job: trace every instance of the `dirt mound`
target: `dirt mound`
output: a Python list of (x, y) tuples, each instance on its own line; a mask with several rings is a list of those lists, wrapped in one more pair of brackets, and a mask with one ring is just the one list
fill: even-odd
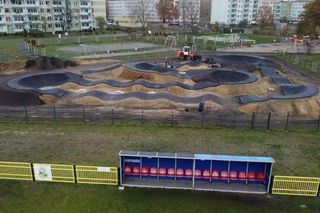
[(16, 61), (12, 63), (3, 64), (5, 63), (0, 64), (0, 73), (15, 72), (21, 71), (24, 70), (26, 62), (27, 61)]
[(33, 59), (27, 61), (25, 65), (26, 70), (27, 69), (38, 70), (49, 70), (65, 68), (71, 66), (73, 67), (78, 65), (76, 62), (68, 60), (64, 60), (59, 58), (53, 57), (49, 57), (43, 56), (45, 57), (40, 57)]
[(252, 103), (239, 107), (239, 110), (247, 114), (251, 114), (253, 112), (258, 112), (267, 113), (271, 112), (276, 114), (277, 115), (286, 116), (288, 112), (289, 114), (295, 117), (299, 117), (304, 118), (306, 117), (311, 118), (318, 118), (320, 110), (320, 97), (319, 95), (309, 99), (289, 100), (271, 100), (266, 102), (256, 103)]
[(141, 79), (149, 81), (155, 81), (154, 76), (142, 73), (135, 72), (126, 70), (127, 69), (124, 69), (119, 76), (121, 78), (128, 80), (136, 80)]

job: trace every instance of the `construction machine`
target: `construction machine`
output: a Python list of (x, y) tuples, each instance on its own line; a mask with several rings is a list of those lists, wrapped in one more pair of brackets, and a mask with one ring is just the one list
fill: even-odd
[(194, 46), (190, 47), (191, 46), (184, 46), (182, 50), (178, 50), (176, 53), (176, 56), (182, 60), (192, 60), (201, 59), (201, 56), (196, 53)]

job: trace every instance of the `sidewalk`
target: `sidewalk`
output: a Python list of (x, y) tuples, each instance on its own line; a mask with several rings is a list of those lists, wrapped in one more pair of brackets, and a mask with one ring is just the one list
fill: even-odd
[(179, 50), (176, 48), (169, 49), (167, 48), (160, 48), (162, 49), (157, 49), (145, 51), (129, 52), (125, 52), (109, 54), (97, 54), (93, 55), (79, 56), (74, 58), (77, 59), (95, 59), (106, 58), (117, 57), (126, 56), (141, 55), (145, 54), (160, 53), (169, 52), (173, 52)]

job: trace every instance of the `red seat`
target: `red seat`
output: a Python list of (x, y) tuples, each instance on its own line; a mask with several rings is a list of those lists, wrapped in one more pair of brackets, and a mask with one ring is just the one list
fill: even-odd
[[(185, 172), (185, 177), (190, 178), (194, 177), (193, 176), (193, 172), (192, 169), (186, 169)], [(201, 173), (201, 172), (200, 171), (200, 173)]]
[(140, 167), (138, 166), (134, 166), (133, 171), (134, 176), (135, 175), (139, 175), (140, 173)]
[(242, 171), (240, 172), (239, 173), (239, 180), (244, 181), (246, 180), (246, 173)]
[(150, 170), (150, 176), (157, 176), (158, 172), (157, 171), (157, 167), (151, 167)]
[(259, 172), (258, 171), (257, 176), (258, 181), (264, 182), (265, 180), (265, 176), (264, 172)]
[(215, 179), (216, 180), (220, 178), (219, 171), (218, 170), (214, 170), (212, 173), (212, 179)]
[(204, 170), (203, 173), (203, 178), (206, 179), (210, 179), (210, 170)]
[(255, 172), (250, 171), (249, 173), (248, 171), (248, 180), (251, 181), (256, 181), (256, 179)]
[(237, 171), (230, 171), (230, 175), (228, 176), (230, 176), (230, 180), (238, 180), (238, 175)]
[(143, 166), (145, 167), (142, 167), (141, 174), (143, 176), (148, 176), (149, 174), (149, 168), (147, 166)]
[(175, 169), (173, 168), (169, 168), (168, 171), (168, 176), (170, 177), (174, 177), (175, 175)]
[(229, 176), (228, 178), (228, 171), (224, 170), (222, 170), (220, 174), (221, 179), (224, 180), (228, 180)]
[(184, 175), (184, 170), (180, 168), (178, 168), (176, 174), (177, 177), (183, 177)]
[(201, 178), (202, 177), (201, 172), (201, 170), (200, 169), (196, 169), (195, 172), (195, 177), (197, 178)]
[(160, 168), (159, 171), (159, 176), (166, 176), (166, 168)]
[(124, 173), (127, 174), (132, 174), (132, 167), (128, 165), (125, 165)]

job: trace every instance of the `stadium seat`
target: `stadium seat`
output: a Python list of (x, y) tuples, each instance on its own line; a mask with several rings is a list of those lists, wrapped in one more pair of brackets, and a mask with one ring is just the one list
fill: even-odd
[(221, 179), (224, 180), (228, 180), (229, 176), (228, 178), (228, 171), (224, 170), (222, 170), (220, 174)]
[(132, 167), (128, 165), (125, 165), (124, 173), (128, 175), (131, 174), (132, 174)]
[(145, 167), (142, 167), (141, 174), (143, 176), (148, 176), (149, 174), (149, 168), (147, 166), (143, 166)]
[(178, 168), (176, 174), (177, 177), (184, 177), (184, 170), (180, 168)]
[(230, 180), (238, 180), (238, 175), (237, 171), (230, 171), (230, 175), (228, 176), (230, 176)]
[(239, 180), (241, 181), (245, 181), (246, 179), (246, 172), (242, 171), (240, 172), (239, 173)]
[(151, 167), (150, 170), (150, 176), (157, 176), (158, 175), (157, 168), (158, 167)]
[(212, 173), (212, 179), (216, 180), (220, 178), (219, 171), (218, 170), (214, 170)]
[(200, 169), (196, 169), (195, 172), (195, 177), (198, 178), (202, 178), (201, 171)]
[(170, 177), (174, 177), (175, 175), (175, 169), (173, 168), (169, 168), (168, 171), (168, 176)]
[(185, 177), (190, 178), (194, 177), (193, 176), (193, 172), (192, 169), (188, 168), (190, 169), (186, 169), (185, 172)]
[(160, 168), (159, 171), (159, 176), (164, 177), (162, 176), (166, 176), (166, 168)]
[(258, 171), (257, 176), (258, 181), (263, 182), (265, 181), (265, 176), (264, 172), (259, 172)]
[(256, 181), (256, 179), (255, 172), (251, 171), (249, 172), (248, 173), (248, 180), (251, 181)]
[(206, 179), (210, 179), (210, 170), (204, 170), (203, 173), (203, 178)]
[(133, 171), (134, 176), (135, 175), (139, 175), (140, 173), (140, 166), (134, 166)]

